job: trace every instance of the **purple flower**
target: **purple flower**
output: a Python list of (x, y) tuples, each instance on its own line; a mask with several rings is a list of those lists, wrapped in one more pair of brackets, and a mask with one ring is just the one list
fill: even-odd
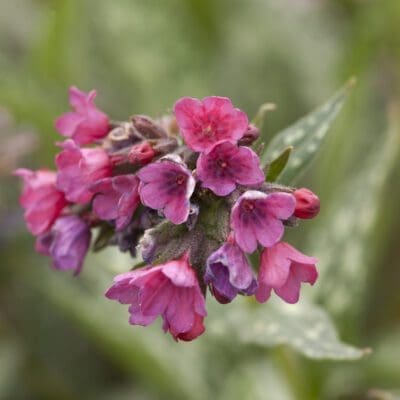
[(166, 218), (175, 224), (181, 224), (187, 220), (190, 210), (190, 198), (194, 190), (195, 182), (190, 170), (182, 163), (169, 158), (165, 158), (141, 168), (137, 174), (140, 180), (139, 191), (142, 203), (148, 207), (158, 210), (162, 210)]
[(206, 271), (204, 276), (204, 280), (206, 284), (210, 285), (212, 293), (219, 302), (223, 304), (231, 302), (238, 293), (242, 293), (248, 295), (254, 294), (257, 285), (251, 268), (244, 253), (236, 244), (226, 243), (218, 249), (207, 258)]
[(186, 253), (180, 259), (171, 261), (154, 267), (148, 267), (128, 272), (115, 277), (113, 286), (106, 293), (106, 297), (118, 301), (123, 304), (129, 304), (130, 324), (146, 326), (150, 324), (160, 315), (164, 319), (163, 329), (170, 332), (176, 340), (192, 340), (204, 332), (203, 320), (206, 315), (205, 300), (201, 292), (195, 272), (188, 262), (188, 254)]
[(213, 191), (216, 195), (225, 196), (235, 190), (237, 184), (246, 185), (258, 185), (264, 182), (265, 178), (262, 169), (260, 168), (258, 155), (247, 147), (239, 147), (232, 143), (225, 141), (216, 145), (207, 153), (200, 154), (197, 163), (196, 173), (203, 186)]
[(88, 188), (95, 182), (103, 178), (111, 176), (112, 169), (108, 155), (102, 148), (80, 148), (71, 140), (69, 139), (61, 144), (63, 151), (56, 156), (56, 164), (58, 169), (57, 178), (57, 188), (65, 193), (67, 200), (80, 204), (84, 204), (90, 201), (94, 194)]
[(268, 247), (272, 246), (280, 240), (284, 232), (284, 227), (282, 221), (289, 218), (294, 212), (296, 202), (294, 196), (288, 193), (280, 192), (275, 192), (268, 195), (262, 192), (256, 191), (246, 191), (238, 200), (232, 208), (230, 223), (234, 233), (236, 242), (243, 251), (250, 254), (256, 250), (258, 241), (263, 247)]
[(285, 242), (280, 242), (269, 248), (264, 249), (261, 256), (261, 262), (258, 279), (259, 286), (256, 292), (256, 299), (261, 303), (269, 300), (272, 288), (277, 295), (290, 304), (296, 303), (299, 299), (301, 282), (306, 282), (313, 285), (317, 279), (318, 273), (315, 264), (319, 261), (315, 258), (306, 256)]
[(30, 231), (35, 235), (39, 235), (49, 230), (51, 226), (67, 204), (64, 194), (56, 189), (56, 173), (51, 171), (43, 170), (33, 171), (21, 168), (14, 171), (14, 175), (21, 177), (23, 180), (23, 191), (20, 197), (20, 203), (25, 211), (24, 215), (25, 221)]
[(75, 275), (79, 273), (82, 267), (84, 259), (89, 247), (91, 236), (90, 229), (86, 222), (76, 215), (71, 215), (58, 218), (49, 232), (38, 237), (36, 243), (36, 250), (40, 253), (51, 257), (53, 265), (56, 269), (63, 270), (75, 270)]
[(95, 195), (93, 201), (93, 210), (100, 219), (105, 220), (115, 220), (117, 232), (123, 229), (130, 223), (133, 214), (140, 202), (139, 194), (138, 190), (139, 180), (135, 175), (121, 175), (110, 178), (105, 178), (97, 182), (89, 188)]
[(64, 136), (72, 138), (77, 144), (82, 145), (90, 143), (106, 136), (109, 130), (109, 123), (108, 116), (95, 107), (94, 100), (96, 96), (96, 91), (91, 91), (87, 94), (74, 87), (69, 88), (70, 103), (74, 110), (73, 112), (68, 112), (59, 117), (56, 121), (55, 126), (58, 131)]
[(200, 100), (195, 98), (185, 97), (180, 99), (175, 103), (174, 110), (176, 117), (177, 123), (188, 147), (195, 151), (201, 152), (210, 150), (216, 144), (222, 141), (230, 141), (235, 143), (246, 133), (248, 126), (248, 119), (245, 113), (238, 109), (234, 108), (230, 99), (223, 97), (211, 96)]

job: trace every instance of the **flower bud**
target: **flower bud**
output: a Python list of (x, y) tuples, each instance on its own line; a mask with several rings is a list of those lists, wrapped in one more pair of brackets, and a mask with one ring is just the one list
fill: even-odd
[(258, 128), (254, 125), (253, 124), (249, 124), (247, 129), (243, 136), (239, 141), (238, 144), (243, 146), (247, 146), (251, 144), (258, 139), (260, 132)]
[(299, 218), (304, 219), (309, 219), (313, 218), (319, 214), (320, 208), (320, 201), (318, 197), (311, 191), (305, 188), (300, 188), (295, 191), (294, 195), (296, 199), (296, 205), (294, 215)]
[(167, 134), (163, 127), (159, 124), (147, 116), (143, 115), (135, 115), (131, 117), (134, 127), (146, 138), (152, 139), (165, 138), (167, 137)]
[(156, 153), (152, 147), (148, 142), (145, 141), (140, 143), (133, 146), (132, 147), (129, 152), (128, 156), (128, 160), (131, 164), (138, 165), (143, 165), (147, 164), (152, 161), (156, 154)]

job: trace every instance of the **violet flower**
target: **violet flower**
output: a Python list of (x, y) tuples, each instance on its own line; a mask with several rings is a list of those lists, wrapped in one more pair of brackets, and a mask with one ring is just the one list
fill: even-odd
[(232, 208), (230, 222), (238, 245), (245, 253), (251, 253), (255, 251), (257, 247), (257, 242), (266, 247), (272, 246), (280, 240), (284, 232), (284, 226), (281, 220), (286, 220), (293, 214), (295, 207), (295, 199), (293, 195), (283, 192), (276, 192), (269, 194), (257, 191), (247, 191), (240, 197)]
[(139, 194), (138, 190), (139, 180), (135, 175), (121, 175), (116, 177), (102, 179), (91, 186), (89, 190), (95, 194), (93, 201), (93, 209), (95, 213), (100, 219), (108, 221), (115, 220), (117, 231), (121, 231), (128, 225), (131, 220), (132, 216), (140, 202)]
[(218, 249), (208, 257), (206, 265), (206, 271), (204, 277), (204, 282), (209, 285), (216, 299), (223, 304), (231, 302), (236, 296), (239, 293), (250, 295), (254, 294), (257, 284), (250, 266), (245, 255), (239, 247), (233, 243), (225, 243)]
[(211, 190), (218, 196), (226, 196), (235, 190), (237, 184), (244, 185), (259, 185), (263, 183), (265, 179), (264, 174), (260, 166), (260, 162), (256, 153), (247, 147), (239, 147), (229, 142), (225, 141), (216, 145), (207, 153), (201, 153), (197, 161), (197, 166), (196, 173), (199, 180), (202, 181), (202, 186)]
[(176, 224), (181, 224), (187, 220), (190, 212), (190, 199), (195, 187), (195, 181), (189, 169), (182, 163), (175, 159), (169, 158), (165, 158), (142, 167), (137, 174), (140, 180), (139, 191), (141, 200), (143, 204), (150, 208), (162, 211), (167, 219)]
[(62, 270), (74, 270), (76, 276), (80, 271), (90, 243), (91, 235), (90, 228), (86, 222), (76, 215), (70, 215), (58, 218), (50, 231), (38, 237), (36, 243), (36, 250), (40, 253), (51, 257), (53, 266), (57, 269)]

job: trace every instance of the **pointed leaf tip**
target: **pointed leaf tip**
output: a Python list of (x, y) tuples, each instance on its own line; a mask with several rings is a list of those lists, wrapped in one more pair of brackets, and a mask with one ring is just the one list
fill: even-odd
[(264, 153), (261, 157), (262, 164), (266, 165), (270, 160), (274, 160), (286, 146), (293, 146), (292, 156), (288, 162), (285, 169), (279, 177), (279, 182), (286, 184), (290, 184), (307, 169), (320, 147), (332, 123), (341, 109), (351, 89), (356, 84), (356, 78), (353, 77), (335, 94), (324, 104), (279, 133), (274, 137)]
[(282, 152), (278, 157), (274, 159), (268, 167), (266, 177), (266, 181), (269, 182), (275, 182), (284, 169), (289, 160), (291, 152), (292, 152), (294, 146), (290, 146), (285, 149)]

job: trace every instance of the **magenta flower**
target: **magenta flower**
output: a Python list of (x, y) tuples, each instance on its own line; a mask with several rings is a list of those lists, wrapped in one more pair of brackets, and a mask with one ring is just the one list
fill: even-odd
[(14, 175), (21, 177), (24, 183), (22, 195), (20, 197), (20, 203), (25, 211), (24, 215), (25, 221), (30, 231), (35, 235), (39, 235), (49, 230), (51, 226), (63, 209), (67, 203), (64, 194), (58, 190), (55, 185), (56, 181), (56, 173), (51, 171), (43, 170), (33, 171), (23, 168), (15, 170)]
[(247, 253), (251, 253), (256, 250), (258, 241), (263, 247), (268, 247), (272, 246), (280, 240), (284, 232), (284, 227), (282, 221), (287, 219), (293, 214), (295, 207), (295, 200), (294, 196), (288, 193), (280, 192), (275, 192), (268, 195), (262, 192), (256, 191), (246, 191), (236, 202), (232, 209), (230, 222), (231, 227), (234, 231), (235, 239), (240, 248)]
[(90, 185), (103, 178), (111, 176), (112, 168), (107, 153), (101, 148), (87, 148), (81, 149), (71, 140), (69, 139), (61, 144), (63, 151), (57, 155), (55, 161), (58, 169), (57, 178), (57, 187), (65, 193), (67, 200), (81, 204), (89, 202), (94, 195), (89, 189)]
[(197, 168), (196, 170), (197, 176), (202, 183), (202, 186), (211, 190), (217, 195), (222, 196), (226, 196), (235, 190), (237, 184), (244, 185), (258, 185), (263, 183), (265, 179), (264, 174), (259, 164), (259, 159), (255, 152), (247, 147), (239, 147), (227, 141), (215, 145), (208, 153), (201, 153), (197, 161)]
[(91, 234), (89, 225), (79, 217), (75, 215), (70, 215), (58, 218), (50, 231), (38, 237), (36, 243), (36, 250), (40, 253), (51, 257), (53, 266), (57, 269), (62, 270), (75, 270), (75, 275), (80, 272), (82, 265), (90, 244)]
[(204, 332), (203, 320), (206, 315), (205, 300), (201, 292), (195, 272), (188, 262), (188, 254), (184, 254), (180, 259), (171, 261), (154, 267), (148, 267), (131, 271), (115, 277), (113, 286), (106, 293), (106, 297), (118, 301), (123, 304), (129, 304), (130, 324), (146, 326), (152, 323), (158, 316), (162, 317), (164, 322), (163, 327), (165, 331), (169, 331), (175, 339), (191, 340)]
[(175, 103), (174, 110), (178, 126), (183, 136), (188, 147), (195, 151), (201, 152), (210, 150), (216, 144), (222, 141), (230, 141), (235, 144), (245, 133), (248, 127), (248, 119), (245, 113), (233, 106), (229, 98), (212, 96), (207, 97), (202, 100), (186, 97), (182, 98)]
[(93, 210), (100, 219), (108, 221), (115, 220), (117, 231), (123, 230), (130, 222), (133, 214), (140, 202), (139, 194), (138, 190), (139, 180), (135, 175), (121, 175), (110, 178), (105, 178), (97, 182), (89, 188), (95, 195), (93, 201)]
[(208, 257), (206, 265), (206, 271), (204, 277), (204, 282), (209, 285), (213, 294), (218, 301), (223, 304), (231, 302), (239, 292), (248, 295), (254, 294), (257, 284), (254, 278), (252, 270), (245, 255), (239, 247), (233, 243), (225, 243), (218, 249)]
[(187, 220), (190, 210), (190, 199), (195, 187), (195, 181), (189, 169), (182, 163), (177, 160), (170, 158), (165, 158), (150, 164), (140, 169), (137, 175), (140, 179), (139, 192), (142, 203), (148, 207), (158, 210), (162, 210), (166, 218), (175, 224), (181, 224)]
[(264, 249), (261, 256), (261, 262), (258, 279), (258, 287), (255, 297), (261, 303), (267, 301), (273, 288), (278, 296), (288, 303), (293, 304), (299, 300), (300, 287), (302, 282), (306, 282), (313, 285), (317, 279), (318, 275), (316, 267), (317, 259), (304, 255), (288, 244), (284, 242), (280, 242), (269, 248)]
[(109, 119), (104, 113), (97, 109), (94, 103), (94, 99), (97, 93), (93, 90), (87, 94), (74, 87), (70, 87), (69, 91), (70, 103), (74, 111), (65, 113), (56, 120), (55, 127), (62, 135), (73, 139), (77, 144), (82, 145), (91, 143), (106, 136), (109, 130)]

